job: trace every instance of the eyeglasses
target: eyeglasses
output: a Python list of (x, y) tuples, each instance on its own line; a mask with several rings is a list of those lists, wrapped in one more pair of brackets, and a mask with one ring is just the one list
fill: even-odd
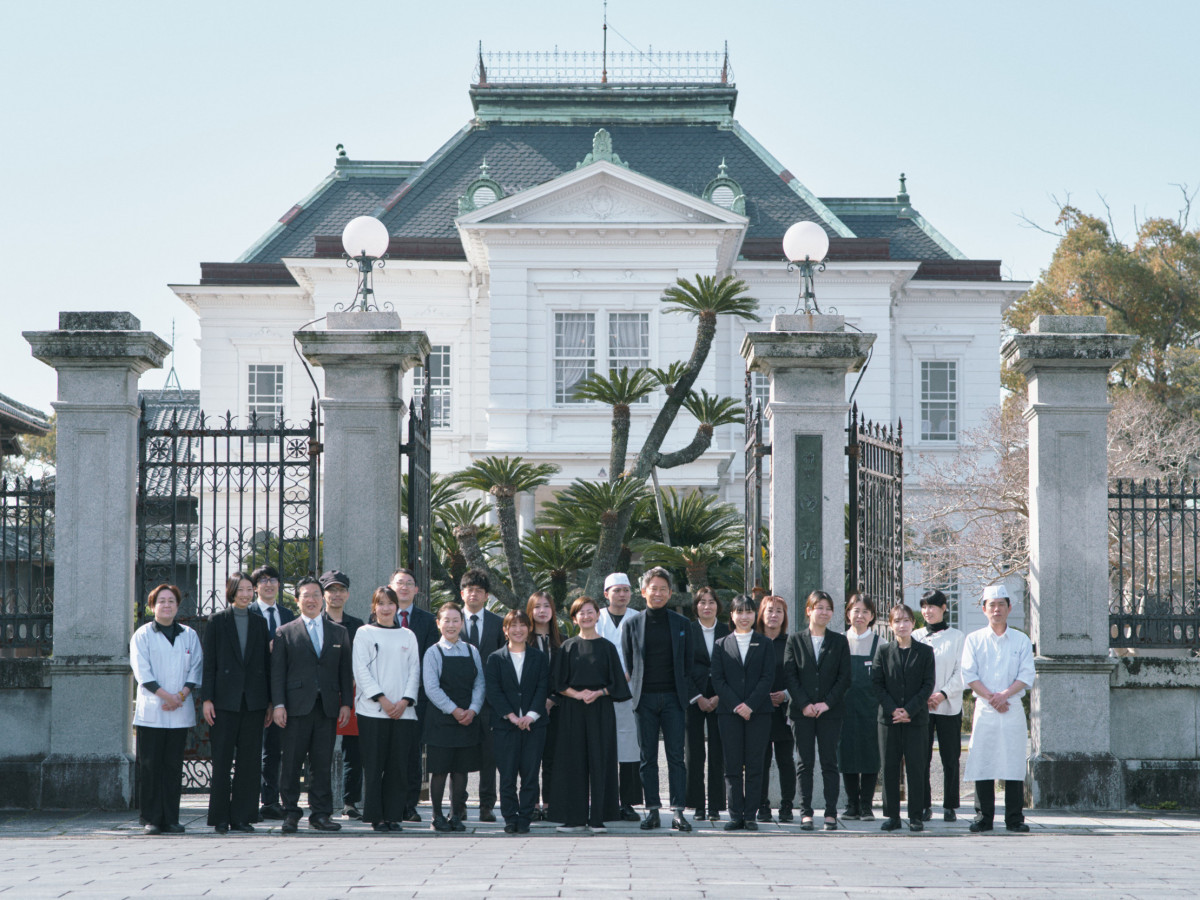
[(272, 577), (264, 576), (259, 578), (257, 585), (270, 584), (279, 584), (279, 579)]
[(405, 581), (394, 581), (391, 583), (393, 587), (417, 587), (416, 582), (412, 580), (407, 580)]

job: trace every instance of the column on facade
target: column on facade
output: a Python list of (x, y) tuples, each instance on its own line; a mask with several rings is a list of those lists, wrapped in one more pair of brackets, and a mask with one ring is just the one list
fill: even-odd
[(826, 590), (835, 602), (834, 628), (841, 628), (844, 599), (845, 546), (844, 541), (845, 448), (848, 405), (846, 399), (846, 374), (860, 370), (877, 335), (846, 331), (842, 315), (776, 315), (768, 332), (748, 332), (740, 348), (749, 368), (769, 376), (770, 392), (766, 413), (771, 435), (770, 477), (770, 582), (773, 592), (787, 598), (791, 623), (803, 621), (804, 599), (814, 589)]
[(35, 357), (58, 370), (55, 512), (54, 651), (51, 661), (50, 752), (41, 765), (40, 806), (52, 808), (124, 808), (133, 801), (132, 698), (128, 648), (134, 624), (135, 599), (138, 379), (143, 372), (161, 366), (171, 346), (153, 333), (141, 330), (138, 318), (124, 312), (61, 312), (58, 331), (24, 332)]
[(1028, 379), (1029, 442), (1030, 635), (1036, 651), (1037, 680), (1031, 698), (1032, 753), (1029, 776), (1032, 806), (1056, 808), (1113, 808), (1122, 805), (1121, 766), (1110, 751), (1109, 681), (1114, 663), (1109, 657), (1108, 469), (1107, 454), (1108, 375), (1114, 364), (1128, 358), (1134, 337), (1107, 333), (1104, 317), (1040, 316), (1033, 321), (1030, 333), (1010, 337), (1003, 346), (1003, 356)]
[(413, 367), (422, 365), (431, 348), (425, 331), (403, 331), (397, 313), (352, 311), (328, 314), (327, 329), (295, 332), (307, 360), (325, 370), (325, 391), (320, 403), (323, 414), (322, 523), (324, 568), (335, 568), (347, 574), (352, 584), (347, 610), (363, 619), (369, 612), (370, 591), (386, 582), (400, 559), (400, 531), (401, 426), (405, 407), (402, 391), (402, 375)]

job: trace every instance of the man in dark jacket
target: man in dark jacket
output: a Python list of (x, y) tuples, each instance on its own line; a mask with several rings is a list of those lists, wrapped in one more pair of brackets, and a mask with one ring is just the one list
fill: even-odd
[(299, 819), (300, 774), (306, 758), (310, 763), (311, 783), (309, 787), (310, 827), (323, 831), (338, 831), (341, 826), (330, 819), (333, 810), (331, 767), (337, 725), (345, 726), (349, 720), (353, 698), (352, 664), (348, 631), (322, 614), (323, 596), (319, 583), (312, 577), (304, 577), (297, 585), (297, 598), (302, 615), (277, 631), (272, 652), (272, 693), (275, 723), (284, 730), (280, 791), (285, 813), (283, 833), (295, 833)]
[[(350, 637), (351, 652), (356, 631), (364, 624), (362, 620), (345, 612), (345, 605), (349, 597), (349, 579), (345, 574), (334, 569), (323, 574), (319, 579), (323, 593), (325, 605), (325, 615), (334, 622), (345, 627)], [(342, 735), (343, 769), (343, 815), (352, 819), (361, 819), (361, 813), (357, 807), (362, 791), (363, 769), (357, 733)]]

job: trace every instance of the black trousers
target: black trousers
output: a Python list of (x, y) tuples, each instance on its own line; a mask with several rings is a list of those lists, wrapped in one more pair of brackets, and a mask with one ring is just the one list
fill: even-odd
[(357, 805), (362, 794), (364, 765), (360, 745), (360, 736), (348, 735), (342, 735), (343, 770), (343, 806), (350, 806)]
[(812, 801), (815, 755), (819, 751), (825, 802), (824, 816), (836, 819), (839, 793), (839, 775), (837, 767), (837, 750), (841, 732), (842, 720), (823, 717), (812, 718), (801, 715), (793, 721), (793, 733), (799, 757), (800, 811), (802, 817), (813, 817)]
[[(1024, 780), (1005, 780), (1005, 826), (1014, 826), (1024, 822), (1023, 808), (1024, 800)], [(995, 810), (995, 780), (975, 781), (975, 796), (976, 822), (988, 825), (993, 825)]]
[(943, 808), (952, 810), (960, 807), (960, 765), (962, 712), (952, 715), (942, 715), (930, 714), (929, 719), (926, 764), (926, 782), (924, 800), (924, 809), (932, 809), (932, 788), (929, 776), (931, 767), (934, 738), (936, 734), (943, 771)]
[[(481, 765), (479, 773), (479, 812), (491, 811), (495, 807), (497, 799), (496, 778), (497, 768), (491, 724), (491, 714), (489, 706), (485, 703), (478, 717), (482, 733), (481, 754)], [(462, 800), (465, 804), (465, 793)]]
[(262, 805), (266, 806), (279, 802), (279, 784), (281, 760), (282, 735), (283, 730), (272, 723), (263, 730), (262, 745), (261, 785), (260, 795)]
[[(217, 709), (210, 733), (212, 760), (212, 778), (207, 821), (208, 825), (251, 824), (258, 819), (258, 794), (261, 771), (264, 710), (248, 710), (243, 699), (241, 711)], [(231, 787), (231, 770), (236, 757), (236, 770), (233, 774)]]
[(843, 781), (847, 795), (846, 813), (852, 815), (861, 815), (872, 810), (874, 793), (877, 780), (877, 773), (843, 773)]
[(620, 806), (631, 808), (643, 803), (644, 794), (641, 777), (641, 762), (619, 762), (618, 767), (619, 800)]
[(299, 802), (301, 774), (306, 758), (309, 764), (310, 778), (308, 794), (309, 808), (313, 817), (332, 815), (333, 807), (332, 782), (332, 767), (333, 751), (336, 739), (336, 719), (325, 716), (319, 701), (312, 711), (304, 715), (289, 715), (282, 737), (282, 755), (280, 781), (280, 795), (285, 814), (298, 818), (301, 813)]
[[(493, 731), (493, 747), (499, 775), (499, 798), (502, 814), (506, 824), (529, 824), (538, 794), (538, 776), (542, 761), (547, 733), (546, 726), (525, 731), (515, 728)], [(521, 783), (518, 792), (518, 777)]]
[(558, 724), (558, 708), (556, 704), (546, 716), (548, 722), (544, 729), (546, 733), (540, 769), (540, 788), (535, 799), (535, 806), (538, 802), (548, 806), (551, 787), (555, 748), (557, 742)]
[(139, 773), (140, 799), (140, 817), (143, 824), (161, 828), (178, 824), (182, 779), (183, 755), (189, 728), (158, 728), (146, 726), (136, 726), (136, 756)]
[(767, 715), (752, 715), (748, 721), (737, 715), (725, 714), (719, 716), (719, 726), (723, 745), (726, 789), (728, 797), (730, 821), (745, 820), (754, 816), (756, 802), (761, 795), (764, 773), (763, 762), (771, 728), (771, 717)]
[[(687, 710), (687, 726), (685, 752), (685, 765), (687, 774), (686, 805), (698, 811), (719, 812), (726, 809), (723, 752), (717, 712), (703, 712), (693, 703)], [(705, 770), (707, 756), (707, 778)]]
[[(362, 812), (364, 821), (373, 823), (402, 821), (406, 812), (410, 780), (414, 773), (409, 768), (411, 747), (416, 741), (418, 730), (418, 720), (381, 718), (360, 715), (357, 719), (360, 734), (355, 742), (361, 752), (362, 771), (365, 781)], [(347, 739), (343, 735), (343, 749)]]
[(641, 757), (640, 771), (645, 804), (648, 809), (661, 808), (658, 759), (658, 739), (661, 730), (668, 769), (669, 806), (674, 810), (683, 810), (686, 805), (686, 771), (684, 759), (685, 731), (685, 712), (676, 693), (643, 692), (635, 712), (638, 729)]
[(907, 808), (909, 821), (921, 821), (924, 805), (928, 767), (925, 723), (886, 724), (878, 725), (881, 756), (883, 760), (883, 786), (882, 793), (883, 813), (886, 818), (898, 819), (900, 815), (899, 791), (900, 785), (900, 768), (903, 761), (907, 782)]
[(796, 793), (797, 771), (795, 759), (795, 742), (792, 734), (786, 733), (776, 739), (768, 739), (764, 754), (762, 789), (758, 805), (759, 809), (769, 810), (769, 775), (771, 759), (773, 751), (779, 778), (781, 795), (779, 808), (789, 810), (793, 807)]

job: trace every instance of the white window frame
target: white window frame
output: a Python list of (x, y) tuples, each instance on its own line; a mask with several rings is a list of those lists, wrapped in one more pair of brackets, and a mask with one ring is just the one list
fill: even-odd
[[(558, 342), (559, 317), (570, 315), (590, 316), (593, 328), (593, 351), (590, 363), (589, 375), (599, 371), (610, 372), (626, 366), (630, 369), (655, 366), (656, 318), (649, 310), (627, 307), (591, 306), (593, 307), (555, 308), (549, 310), (549, 357), (551, 361), (548, 389), (550, 406), (561, 409), (589, 408), (597, 405), (589, 401), (562, 399), (559, 395), (558, 367), (560, 362), (580, 357), (560, 356)], [(610, 330), (614, 316), (635, 315), (644, 319), (647, 342), (646, 355), (637, 357), (614, 358)], [(638, 403), (650, 404), (650, 398), (646, 397)]]
[[(914, 386), (914, 392), (917, 400), (920, 441), (924, 444), (954, 445), (958, 442), (962, 429), (961, 403), (962, 387), (961, 375), (963, 367), (957, 358), (922, 358), (917, 361), (917, 377)], [(953, 379), (953, 392), (949, 399), (927, 397), (925, 388), (926, 374), (932, 366), (948, 367)], [(933, 405), (949, 409), (953, 417), (953, 433), (949, 436), (934, 436), (934, 431), (926, 432), (926, 408)]]
[[(436, 355), (442, 358), (441, 367), (442, 371), (436, 382), (429, 383), (428, 388), (430, 392), (431, 428), (438, 429), (452, 429), (454, 406), (452, 399), (452, 383), (454, 372), (452, 360), (452, 348), (450, 344), (431, 344), (429, 359)], [(425, 380), (430, 378), (428, 366), (415, 367), (413, 381), (414, 396), (416, 391), (426, 389)]]
[[(258, 413), (260, 425), (264, 411), (273, 409), (274, 422), (271, 426), (261, 429), (267, 431), (278, 429), (280, 421), (286, 416), (285, 389), (287, 372), (284, 363), (254, 362), (246, 365), (246, 402), (247, 428), (253, 420), (254, 413)], [(265, 403), (258, 399), (256, 375), (264, 374), (257, 371), (261, 369), (274, 369), (277, 376), (276, 396), (273, 403)]]

